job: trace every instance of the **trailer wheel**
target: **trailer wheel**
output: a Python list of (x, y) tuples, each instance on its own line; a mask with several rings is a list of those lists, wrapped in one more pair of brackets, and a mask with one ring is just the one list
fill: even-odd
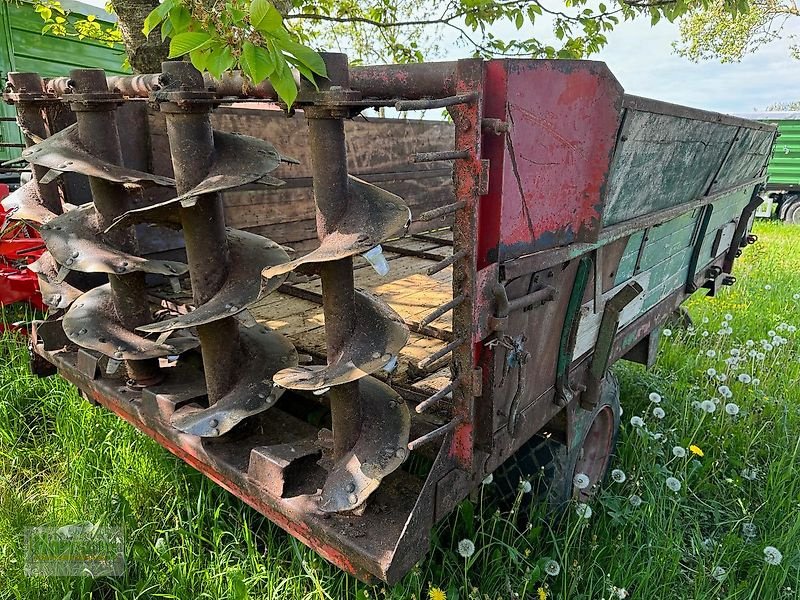
[(800, 224), (800, 195), (796, 194), (788, 195), (784, 202), (783, 213), (783, 220), (788, 223), (795, 224)]
[[(501, 466), (493, 473), (497, 491), (506, 504), (512, 502), (519, 490), (520, 481), (531, 480), (534, 487), (533, 497), (546, 502), (550, 511), (561, 511), (573, 497), (580, 501), (585, 501), (591, 498), (607, 474), (616, 443), (620, 422), (619, 384), (616, 376), (608, 372), (602, 383), (600, 397), (594, 409), (590, 411), (578, 408), (576, 416), (576, 441), (571, 449), (549, 437), (535, 435)], [(582, 490), (576, 488), (573, 481), (578, 472), (589, 476), (589, 486)], [(523, 496), (523, 510), (529, 501), (530, 496)]]

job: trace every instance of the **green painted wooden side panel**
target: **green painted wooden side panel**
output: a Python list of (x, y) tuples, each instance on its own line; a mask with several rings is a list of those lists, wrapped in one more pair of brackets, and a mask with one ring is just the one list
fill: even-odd
[(741, 128), (715, 181), (710, 190), (710, 194), (730, 188), (740, 183), (757, 177), (762, 174), (765, 163), (765, 157), (768, 156), (774, 139), (773, 131), (765, 131)]
[[(106, 45), (83, 39), (59, 37), (41, 33), (43, 22), (28, 3), (15, 4), (0, 0), (0, 77), (4, 82), (8, 71), (36, 71), (44, 77), (67, 75), (70, 69), (85, 67), (103, 68), (110, 74), (121, 74), (129, 72), (122, 68), (125, 56), (121, 47), (110, 48)], [(13, 122), (0, 122), (0, 142), (21, 143), (21, 134)], [(0, 160), (5, 160), (19, 155), (20, 149), (0, 148)], [(15, 112), (13, 107), (0, 102), (0, 117), (15, 117)], [(103, 13), (102, 9), (97, 8), (95, 14)], [(73, 18), (78, 14), (73, 11)]]
[(698, 273), (711, 260), (714, 258), (711, 254), (717, 230), (726, 224), (738, 219), (742, 212), (745, 206), (749, 203), (752, 191), (750, 190), (741, 190), (714, 204), (714, 207), (699, 256), (698, 265)]
[(726, 155), (736, 133), (738, 127), (677, 116), (627, 109), (611, 168), (602, 224), (610, 225), (688, 202), (705, 194)]
[(791, 189), (800, 188), (800, 120), (794, 120), (769, 121), (777, 124), (780, 135), (776, 141), (770, 161), (768, 165), (769, 185), (784, 185)]
[(627, 281), (633, 275), (639, 251), (644, 234), (644, 230), (640, 230), (630, 236), (622, 257), (618, 266), (617, 273), (615, 280), (615, 286), (623, 281)]

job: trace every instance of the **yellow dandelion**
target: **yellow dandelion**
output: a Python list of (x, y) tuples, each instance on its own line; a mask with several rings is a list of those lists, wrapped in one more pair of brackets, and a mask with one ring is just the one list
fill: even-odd
[(540, 586), (537, 590), (538, 598), (540, 600), (547, 600), (547, 592), (545, 588), (541, 587)]
[(443, 590), (438, 587), (431, 587), (429, 590), (429, 600), (447, 600), (446, 594)]
[(701, 448), (700, 448), (696, 445), (693, 444), (689, 446), (689, 450), (694, 454), (698, 456), (703, 457), (704, 453)]

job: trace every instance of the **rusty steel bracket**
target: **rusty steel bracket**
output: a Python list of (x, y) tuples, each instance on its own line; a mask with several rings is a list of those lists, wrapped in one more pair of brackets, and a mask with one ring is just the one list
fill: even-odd
[(508, 316), (513, 312), (522, 311), (527, 310), (535, 306), (540, 306), (552, 301), (558, 297), (558, 290), (551, 286), (546, 286), (540, 289), (513, 300), (509, 300), (506, 291), (505, 286), (499, 282), (495, 282), (491, 287), (496, 306), (495, 316), (489, 316), (489, 326), (494, 331), (504, 331), (507, 327)]
[(626, 285), (609, 300), (605, 305), (587, 378), (586, 390), (581, 399), (581, 404), (584, 409), (590, 410), (594, 408), (600, 395), (600, 386), (608, 368), (612, 350), (618, 328), (622, 311), (626, 307), (643, 292), (643, 287), (635, 281)]
[(175, 428), (185, 433), (202, 437), (210, 438), (222, 436), (246, 418), (260, 413), (271, 408), (283, 393), (284, 389), (273, 384), (272, 378), (278, 370), (297, 364), (298, 356), (296, 349), (285, 337), (262, 326), (257, 326), (250, 328), (240, 328), (241, 358), (237, 370), (238, 375), (232, 388), (218, 400), (206, 409), (192, 404), (180, 409), (171, 415), (170, 422)]
[(110, 285), (106, 284), (86, 292), (75, 301), (63, 317), (63, 329), (67, 338), (80, 347), (96, 351), (116, 360), (141, 360), (180, 354), (198, 345), (198, 340), (193, 337), (177, 337), (162, 343), (142, 337), (124, 327), (117, 316), (115, 309)]
[(352, 176), (348, 176), (349, 184), (349, 193), (347, 205), (339, 221), (330, 225), (318, 248), (310, 253), (289, 262), (263, 270), (262, 276), (267, 279), (293, 270), (302, 264), (328, 262), (350, 257), (363, 253), (389, 239), (404, 235), (410, 223), (411, 215), (410, 211), (399, 196)]
[(58, 215), (45, 207), (39, 192), (39, 186), (35, 180), (32, 180), (21, 186), (5, 198), (0, 203), (3, 209), (7, 214), (7, 218), (32, 223), (39, 225), (50, 221)]
[(170, 187), (176, 185), (173, 179), (136, 170), (117, 165), (89, 153), (80, 141), (77, 124), (73, 124), (38, 143), (25, 149), (19, 157), (33, 164), (48, 168), (59, 173), (72, 172), (116, 183), (133, 184), (143, 184), (150, 183)]
[(358, 380), (380, 369), (395, 357), (408, 341), (410, 331), (400, 316), (387, 304), (376, 296), (362, 290), (355, 290), (355, 328), (346, 338), (344, 345), (340, 348), (335, 360), (326, 365), (312, 365), (285, 369), (275, 374), (274, 380), (279, 385), (288, 389), (305, 390), (318, 390), (340, 385)]
[(266, 267), (287, 262), (289, 258), (283, 247), (265, 237), (244, 231), (227, 228), (226, 234), (230, 256), (230, 267), (225, 280), (219, 290), (210, 299), (187, 314), (141, 326), (136, 329), (150, 333), (158, 333), (202, 325), (227, 317), (241, 313), (247, 306), (278, 288), (287, 276), (278, 276), (262, 282), (261, 271)]
[[(701, 251), (705, 240), (711, 218), (714, 208), (714, 204), (709, 204), (701, 209), (703, 213), (696, 231), (691, 256), (690, 258), (685, 289), (688, 294), (697, 291), (697, 287), (695, 284), (695, 279)], [(641, 247), (644, 247), (644, 242)]]
[(135, 256), (117, 249), (103, 239), (101, 218), (95, 209), (94, 204), (90, 203), (58, 216), (40, 227), (40, 234), (56, 262), (67, 270), (72, 270), (89, 273), (106, 273), (119, 275), (134, 272), (140, 272), (174, 276), (187, 273), (187, 265), (173, 261), (151, 260)]
[(565, 319), (562, 329), (558, 355), (554, 402), (559, 406), (564, 407), (572, 400), (578, 390), (572, 388), (570, 380), (570, 369), (579, 327), (582, 301), (593, 265), (592, 257), (585, 256), (580, 259), (567, 308)]
[(363, 413), (366, 418), (362, 419), (359, 435), (353, 448), (335, 463), (326, 480), (319, 498), (319, 508), (324, 512), (338, 512), (351, 511), (362, 506), (370, 494), (377, 489), (382, 479), (400, 467), (409, 454), (407, 447), (410, 434), (411, 414), (403, 398), (389, 386), (372, 377), (365, 377), (358, 382)]
[(726, 254), (723, 265), (723, 270), (727, 273), (731, 273), (736, 256), (736, 253), (744, 243), (747, 238), (747, 233), (751, 218), (757, 209), (763, 202), (763, 198), (760, 197), (761, 185), (754, 187), (750, 202), (746, 205), (741, 214), (734, 233), (729, 250)]

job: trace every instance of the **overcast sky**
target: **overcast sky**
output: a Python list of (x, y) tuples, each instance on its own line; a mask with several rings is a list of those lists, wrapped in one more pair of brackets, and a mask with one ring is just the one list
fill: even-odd
[[(771, 103), (800, 100), (800, 62), (791, 58), (789, 52), (790, 42), (785, 35), (748, 56), (741, 63), (725, 64), (710, 61), (696, 64), (674, 54), (671, 45), (678, 37), (678, 27), (664, 20), (654, 27), (649, 26), (649, 20), (645, 19), (621, 23), (608, 35), (609, 43), (601, 53), (591, 58), (605, 61), (628, 93), (721, 112), (738, 113), (764, 109)], [(530, 31), (517, 32), (514, 27), (497, 27), (495, 33), (501, 36), (531, 35)], [(545, 39), (553, 37), (547, 22), (537, 22), (536, 34)], [(467, 50), (453, 46), (446, 58), (457, 58), (467, 54)], [(796, 18), (785, 33), (800, 33), (800, 18)], [(83, 0), (101, 7), (106, 0)], [(446, 46), (447, 33), (442, 40)]]

